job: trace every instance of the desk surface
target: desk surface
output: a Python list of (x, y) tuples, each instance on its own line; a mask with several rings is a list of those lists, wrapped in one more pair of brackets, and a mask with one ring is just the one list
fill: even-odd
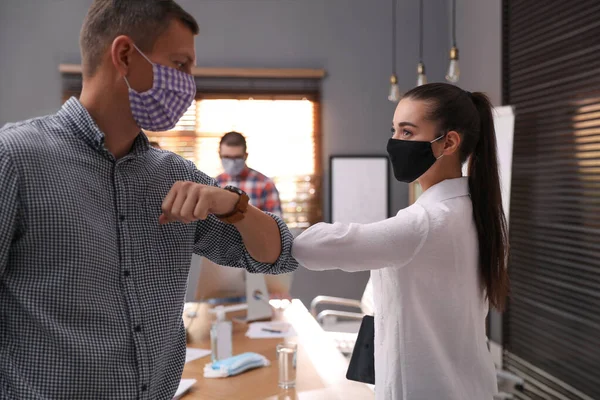
[[(291, 323), (299, 337), (285, 340), (298, 344), (297, 372), (296, 389), (284, 390), (278, 387), (278, 366), (276, 356), (276, 346), (285, 339), (248, 339), (245, 335), (248, 325), (234, 322), (233, 345), (234, 355), (246, 352), (255, 352), (263, 355), (271, 361), (271, 367), (260, 368), (234, 377), (219, 379), (205, 379), (203, 375), (204, 366), (211, 361), (209, 356), (186, 364), (183, 373), (183, 378), (192, 378), (198, 381), (182, 400), (202, 399), (207, 400), (318, 400), (322, 399), (333, 400), (366, 400), (374, 398), (374, 392), (366, 385), (346, 380), (345, 376), (348, 364), (346, 358), (338, 351), (334, 342), (322, 329), (299, 300), (295, 300), (278, 318)], [(188, 347), (210, 348), (209, 331), (210, 327), (209, 306), (205, 304), (197, 304), (197, 317), (191, 320), (184, 318), (189, 330), (190, 342)]]

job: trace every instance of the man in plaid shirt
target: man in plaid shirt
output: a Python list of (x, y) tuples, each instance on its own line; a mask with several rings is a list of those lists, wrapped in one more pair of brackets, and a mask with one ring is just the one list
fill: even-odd
[(222, 138), (220, 144), (220, 155), (225, 172), (221, 174), (216, 178), (219, 185), (223, 187), (230, 185), (237, 187), (247, 193), (250, 199), (250, 203), (262, 211), (269, 212), (276, 215), (281, 216), (281, 206), (278, 192), (274, 183), (271, 179), (257, 171), (250, 168), (246, 165), (246, 160), (248, 156), (246, 140), (244, 136), (237, 132), (233, 131), (225, 134)]

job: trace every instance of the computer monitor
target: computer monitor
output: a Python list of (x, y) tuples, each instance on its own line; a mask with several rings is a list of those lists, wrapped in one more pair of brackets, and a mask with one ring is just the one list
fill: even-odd
[[(188, 289), (186, 297), (186, 301), (207, 301), (217, 299), (224, 299), (239, 300), (231, 302), (244, 302), (246, 295), (246, 271), (242, 269), (223, 266), (217, 264), (201, 256), (193, 255), (188, 283)], [(267, 289), (270, 295), (289, 295), (293, 273), (278, 275), (257, 274), (264, 277)]]

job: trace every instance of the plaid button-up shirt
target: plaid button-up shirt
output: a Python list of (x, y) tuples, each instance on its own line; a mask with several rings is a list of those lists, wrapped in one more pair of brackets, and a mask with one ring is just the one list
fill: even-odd
[(216, 178), (219, 185), (223, 187), (231, 185), (239, 188), (248, 194), (251, 204), (263, 211), (272, 213), (281, 217), (282, 212), (279, 194), (274, 183), (271, 179), (255, 170), (246, 167), (238, 177), (233, 177), (225, 173), (221, 174)]
[(292, 237), (284, 223), (276, 216), (282, 238), (282, 253), (276, 264), (268, 265), (253, 260), (245, 248), (238, 230), (212, 216), (199, 223), (158, 225), (162, 201), (174, 183), (180, 179), (215, 186), (215, 181), (196, 169), (193, 164), (172, 153), (151, 148), (143, 132), (137, 138), (129, 155), (117, 160), (103, 147), (104, 136), (83, 106), (75, 99), (70, 99), (57, 114), (6, 126), (0, 130), (0, 399), (171, 399), (178, 385), (185, 358), (185, 334), (182, 319), (183, 300), (192, 253), (200, 254), (219, 264), (245, 268), (251, 272), (282, 273), (294, 270), (298, 265), (291, 255)]

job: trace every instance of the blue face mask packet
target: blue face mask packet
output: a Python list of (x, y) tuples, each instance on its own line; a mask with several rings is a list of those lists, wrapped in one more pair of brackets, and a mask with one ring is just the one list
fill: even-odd
[(265, 357), (256, 353), (247, 352), (212, 363), (207, 364), (204, 369), (204, 378), (220, 378), (237, 375), (249, 370), (261, 367), (270, 366), (270, 361)]

